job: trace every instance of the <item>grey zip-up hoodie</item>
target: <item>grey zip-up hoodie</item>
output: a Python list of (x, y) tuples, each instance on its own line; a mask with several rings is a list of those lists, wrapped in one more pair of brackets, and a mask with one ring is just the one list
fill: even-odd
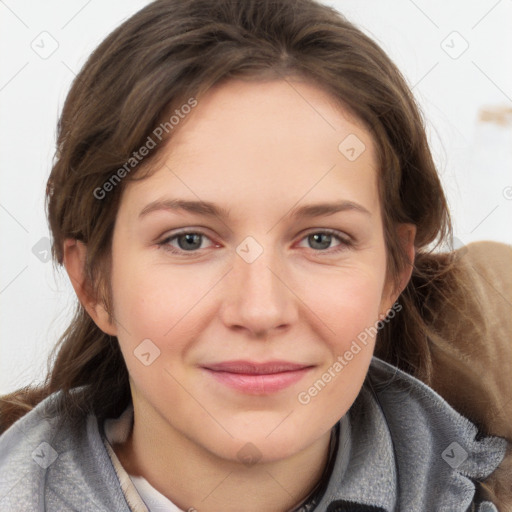
[[(468, 512), (474, 503), (475, 481), (486, 479), (497, 467), (505, 456), (506, 440), (496, 437), (481, 437), (472, 423), (452, 409), (442, 398), (422, 382), (374, 357), (366, 381), (358, 397), (343, 420), (334, 466), (326, 488), (314, 512), (372, 511), (377, 512)], [(131, 512), (111, 458), (107, 450), (104, 426), (92, 415), (85, 417), (78, 433), (64, 427), (60, 431), (55, 428), (57, 418), (54, 413), (55, 395), (51, 395), (9, 428), (0, 438), (0, 512), (73, 511)], [(494, 512), (498, 509), (488, 501), (474, 506), (477, 512)]]

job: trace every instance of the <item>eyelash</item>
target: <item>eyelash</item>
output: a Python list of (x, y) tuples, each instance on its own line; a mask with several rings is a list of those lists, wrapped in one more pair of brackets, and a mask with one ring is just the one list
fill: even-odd
[[(340, 244), (334, 248), (323, 250), (318, 250), (312, 249), (314, 252), (319, 253), (335, 254), (348, 249), (353, 248), (354, 244), (353, 240), (346, 236), (344, 236), (338, 231), (330, 229), (322, 229), (324, 230), (313, 231), (308, 233), (301, 238), (301, 241), (312, 235), (319, 234), (327, 234), (332, 236), (340, 242)], [(173, 254), (185, 255), (186, 254), (196, 254), (202, 249), (187, 251), (170, 246), (169, 243), (173, 240), (181, 236), (189, 234), (195, 234), (209, 239), (211, 238), (200, 230), (192, 230), (188, 231), (182, 231), (169, 236), (157, 243), (158, 247)]]

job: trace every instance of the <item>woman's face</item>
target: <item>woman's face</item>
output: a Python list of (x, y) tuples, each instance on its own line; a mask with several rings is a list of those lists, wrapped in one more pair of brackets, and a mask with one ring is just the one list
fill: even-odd
[(141, 421), (164, 434), (170, 430), (217, 456), (234, 460), (256, 458), (269, 461), (288, 457), (312, 445), (346, 413), (363, 385), (374, 347), (373, 326), (395, 301), (385, 280), (386, 256), (378, 193), (375, 149), (369, 131), (334, 107), (326, 94), (314, 86), (294, 81), (245, 82), (234, 80), (210, 90), (176, 129), (165, 151), (165, 164), (149, 178), (128, 185), (123, 195), (113, 235), (112, 281), (115, 328), (130, 375), (133, 399)]

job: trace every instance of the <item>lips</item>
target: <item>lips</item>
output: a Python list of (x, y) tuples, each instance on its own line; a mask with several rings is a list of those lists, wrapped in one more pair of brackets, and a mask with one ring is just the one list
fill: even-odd
[(260, 363), (243, 361), (229, 361), (225, 362), (208, 365), (205, 367), (210, 370), (240, 374), (263, 375), (299, 370), (310, 366), (282, 361), (272, 361), (264, 363)]
[(217, 381), (229, 387), (248, 394), (261, 395), (275, 393), (288, 387), (295, 383), (303, 377), (313, 368), (312, 366), (284, 361), (272, 361), (261, 363), (237, 360), (205, 365), (203, 368), (207, 374)]

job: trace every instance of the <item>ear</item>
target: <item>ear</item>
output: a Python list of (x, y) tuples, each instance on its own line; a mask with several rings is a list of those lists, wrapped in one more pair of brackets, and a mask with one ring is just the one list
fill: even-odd
[(87, 248), (85, 244), (77, 240), (71, 239), (64, 240), (63, 255), (63, 262), (75, 292), (81, 304), (99, 328), (105, 333), (113, 336), (117, 335), (116, 325), (109, 321), (109, 315), (103, 305), (93, 293), (91, 284), (85, 274), (85, 267), (87, 252)]
[(388, 276), (383, 292), (380, 311), (382, 316), (386, 316), (387, 312), (396, 301), (400, 294), (406, 287), (410, 279), (412, 274), (415, 256), (415, 248), (414, 244), (416, 232), (416, 225), (408, 223), (401, 223), (396, 228), (396, 234), (408, 258), (408, 262), (400, 273), (398, 291), (394, 285), (394, 281)]

